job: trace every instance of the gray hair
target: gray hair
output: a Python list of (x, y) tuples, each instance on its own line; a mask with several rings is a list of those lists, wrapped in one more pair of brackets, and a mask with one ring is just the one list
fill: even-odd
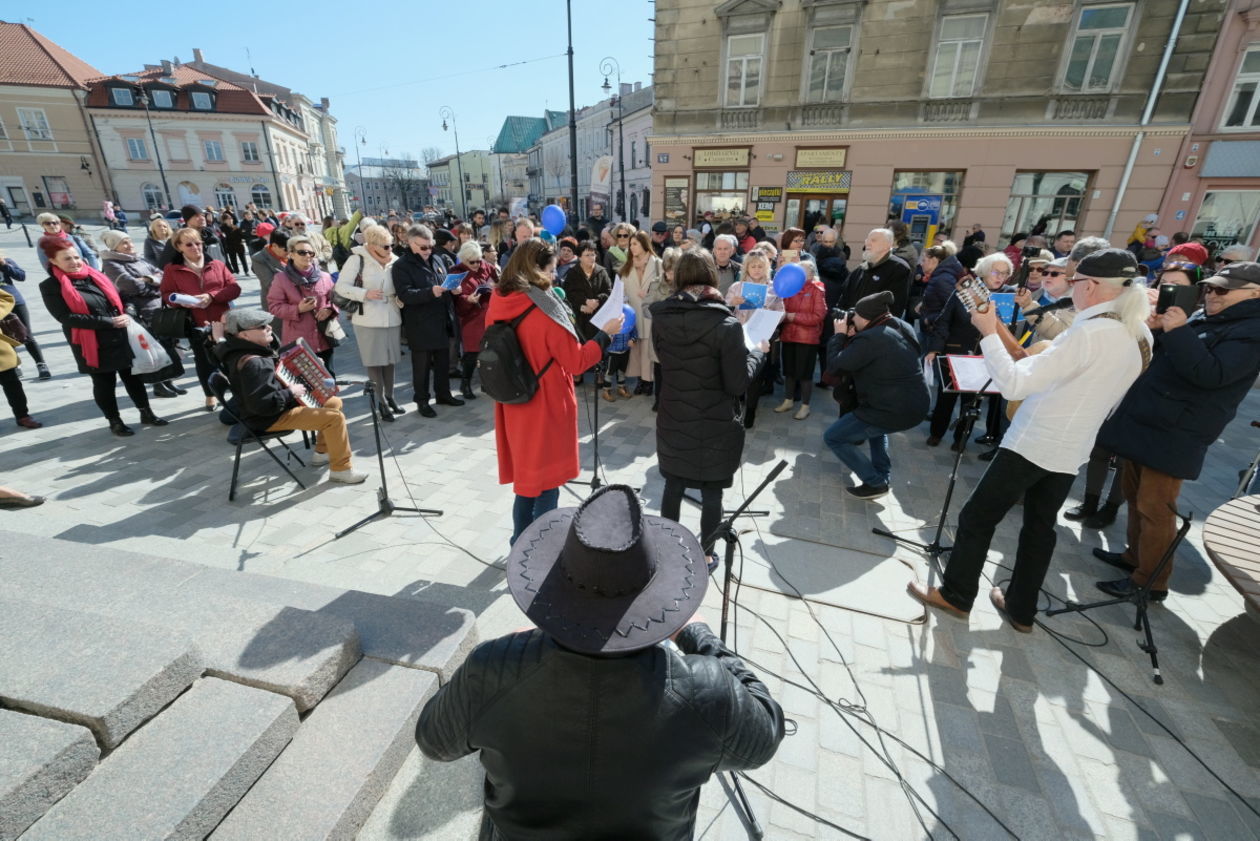
[(379, 247), (387, 247), (392, 242), (393, 238), (392, 234), (389, 229), (383, 226), (374, 224), (364, 229), (362, 233), (365, 245), (376, 245)]
[(738, 248), (738, 241), (735, 236), (728, 234), (720, 234), (715, 237), (714, 243), (715, 245), (719, 242), (726, 242), (733, 248), (737, 250)]
[(1221, 250), (1217, 257), (1233, 260), (1237, 262), (1249, 262), (1254, 260), (1255, 256), (1251, 248), (1244, 244), (1233, 244)]
[(431, 241), (434, 239), (434, 235), (430, 228), (424, 225), (416, 224), (409, 227), (406, 233), (408, 240), (413, 239), (422, 239)]
[(1087, 237), (1077, 240), (1069, 255), (1069, 259), (1077, 264), (1087, 256), (1098, 251), (1112, 247), (1109, 241), (1101, 237)]
[(868, 237), (877, 234), (883, 237), (889, 246), (890, 248), (896, 244), (895, 236), (892, 230), (888, 228), (875, 228), (869, 232)]
[(974, 269), (974, 273), (977, 278), (982, 278), (986, 276), (1000, 264), (1005, 266), (1008, 272), (1013, 274), (1014, 268), (1011, 260), (1003, 252), (996, 252), (978, 260)]
[(816, 238), (820, 241), (827, 242), (829, 241), (833, 243), (838, 242), (839, 235), (835, 228), (830, 227), (826, 227), (819, 231)]
[(290, 237), (287, 242), (287, 248), (288, 252), (296, 252), (298, 244), (305, 244), (310, 245), (313, 250), (314, 248), (313, 241), (308, 235), (297, 235), (296, 236)]

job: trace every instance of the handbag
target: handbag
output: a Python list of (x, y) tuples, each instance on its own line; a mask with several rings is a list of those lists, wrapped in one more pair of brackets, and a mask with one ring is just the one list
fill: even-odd
[[(334, 289), (332, 296), (332, 301), (337, 308), (348, 315), (353, 316), (362, 313), (363, 308), (362, 302), (350, 299), (338, 294)], [(363, 288), (362, 276), (364, 267), (361, 259), (359, 268), (353, 283), (356, 288)]]
[(154, 312), (149, 318), (149, 327), (154, 336), (161, 338), (181, 339), (187, 336), (190, 323), (188, 311), (182, 308), (164, 307)]
[(0, 333), (18, 344), (24, 344), (29, 340), (30, 335), (25, 325), (20, 319), (16, 313), (11, 313), (0, 320)]
[(330, 347), (334, 348), (339, 346), (346, 337), (345, 331), (340, 324), (338, 318), (334, 316), (320, 323), (319, 329), (326, 339)]
[(133, 357), (131, 371), (138, 375), (153, 374), (171, 365), (171, 359), (165, 348), (135, 319), (130, 319), (125, 327)]

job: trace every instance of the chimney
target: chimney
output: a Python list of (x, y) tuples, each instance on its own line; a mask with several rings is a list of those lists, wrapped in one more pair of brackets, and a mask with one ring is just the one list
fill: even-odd
[(636, 81), (634, 84), (633, 90), (637, 92), (642, 89), (640, 88), (642, 87), (641, 82)]
[(172, 63), (168, 60), (161, 60), (161, 66), (164, 74), (169, 76), (172, 72)]
[(330, 100), (326, 97), (321, 97), (320, 102), (321, 107), (324, 111), (328, 111), (330, 107)]
[(627, 95), (632, 92), (632, 84), (623, 82), (619, 86), (619, 95), (623, 97)]
[(199, 48), (193, 48), (194, 61), (200, 63), (204, 61), (202, 50)]

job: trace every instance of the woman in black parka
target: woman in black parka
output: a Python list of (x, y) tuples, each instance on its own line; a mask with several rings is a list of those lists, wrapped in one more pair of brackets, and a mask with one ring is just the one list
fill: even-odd
[(663, 372), (657, 419), (657, 445), (659, 468), (666, 482), (660, 509), (663, 517), (678, 521), (684, 488), (698, 488), (702, 493), (701, 541), (713, 569), (717, 560), (713, 550), (713, 533), (721, 521), (723, 489), (730, 487), (742, 456), (745, 431), (742, 423), (743, 397), (768, 348), (748, 351), (742, 327), (719, 293), (717, 270), (709, 253), (695, 250), (682, 254), (674, 272), (673, 295), (651, 306), (653, 340)]

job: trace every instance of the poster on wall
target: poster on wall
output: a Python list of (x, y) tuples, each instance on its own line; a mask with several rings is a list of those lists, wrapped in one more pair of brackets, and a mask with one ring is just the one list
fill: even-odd
[(685, 177), (666, 177), (664, 183), (664, 219), (675, 221), (687, 224), (688, 216), (688, 193), (689, 179)]

